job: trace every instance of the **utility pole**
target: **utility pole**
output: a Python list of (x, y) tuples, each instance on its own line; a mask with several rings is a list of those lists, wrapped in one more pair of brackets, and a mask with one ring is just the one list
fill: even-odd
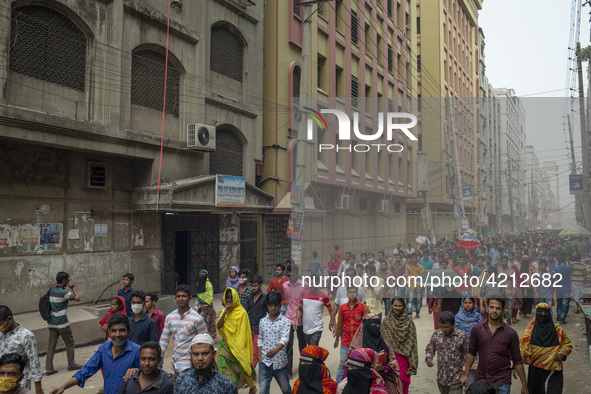
[[(311, 18), (312, 12), (311, 8), (314, 4), (323, 3), (329, 0), (315, 0), (302, 2), (296, 0), (294, 5), (298, 10), (303, 6), (303, 28), (301, 69), (299, 106), (302, 107), (308, 105), (310, 73), (311, 63), (310, 57), (311, 47)], [(303, 214), (304, 210), (305, 182), (306, 152), (307, 148), (306, 143), (306, 130), (307, 122), (301, 119), (298, 126), (295, 178), (294, 185), (299, 187), (300, 197), (297, 204), (293, 205), (292, 210)], [(291, 254), (293, 260), (296, 260), (295, 256), (302, 255), (301, 243), (292, 241)], [(302, 224), (302, 233), (303, 231), (303, 222)]]
[[(571, 125), (570, 114), (567, 114), (567, 120), (569, 136), (570, 143), (571, 159), (571, 174), (575, 175), (577, 174), (576, 161), (574, 146), (573, 138), (573, 134)], [(576, 218), (582, 218), (582, 212), (581, 199), (579, 195), (575, 195), (575, 208)]]
[[(454, 122), (454, 117), (452, 105), (452, 100), (451, 95), (448, 95), (448, 100), (449, 118), (450, 126), (451, 142), (453, 146), (454, 157), (455, 165), (456, 195), (456, 199), (459, 200), (460, 214), (462, 218), (466, 216), (464, 207), (462, 189), (461, 174), (459, 158), (455, 129)], [(460, 222), (460, 229), (459, 234), (461, 237), (462, 229), (461, 220)]]
[[(511, 178), (509, 169), (505, 167), (505, 172), (507, 180), (507, 184), (509, 199), (509, 207), (511, 218), (511, 231), (515, 231), (515, 223), (513, 207), (514, 202), (513, 201), (513, 195)], [(507, 164), (509, 164), (510, 158), (509, 158), (508, 157)]]
[(583, 177), (583, 192), (582, 197), (583, 225), (587, 230), (591, 229), (591, 202), (589, 178), (589, 156), (587, 136), (588, 131), (587, 128), (585, 112), (585, 102), (583, 86), (583, 74), (580, 42), (578, 42), (576, 52), (577, 56), (577, 60), (579, 92), (579, 106), (581, 130), (581, 143), (582, 155), (583, 169), (582, 173)]

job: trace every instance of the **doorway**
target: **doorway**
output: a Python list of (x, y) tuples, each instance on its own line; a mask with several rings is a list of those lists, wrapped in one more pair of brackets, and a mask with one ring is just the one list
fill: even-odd
[(189, 247), (190, 231), (176, 231), (175, 234), (175, 287), (182, 284), (189, 284)]

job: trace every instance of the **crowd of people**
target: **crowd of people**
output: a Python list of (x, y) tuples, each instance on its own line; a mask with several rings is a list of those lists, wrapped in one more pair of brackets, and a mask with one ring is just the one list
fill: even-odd
[[(563, 388), (563, 363), (574, 347), (562, 327), (566, 322), (572, 293), (575, 301), (581, 301), (581, 290), (585, 285), (587, 264), (581, 255), (589, 256), (589, 242), (568, 255), (558, 240), (546, 234), (523, 234), (517, 237), (490, 237), (476, 250), (459, 249), (450, 241), (404, 248), (399, 243), (389, 256), (384, 251), (360, 253), (360, 261), (351, 251), (342, 255), (336, 245), (325, 266), (315, 252), (305, 271), (290, 261), (278, 264), (266, 287), (264, 279), (234, 265), (229, 269), (220, 312), (215, 312), (213, 286), (205, 269), (200, 271), (194, 298), (189, 285), (177, 285), (175, 296), (177, 309), (166, 315), (157, 309), (158, 294), (133, 289), (134, 274), (124, 274), (122, 287), (97, 327), (105, 333), (105, 341), (84, 365), (75, 364), (73, 336), (67, 317), (68, 302), (81, 300), (67, 272), (57, 273), (55, 286), (50, 290), (49, 338), (45, 373), (41, 372), (34, 334), (18, 324), (8, 306), (0, 306), (0, 392), (28, 394), (33, 384), (37, 394), (42, 394), (41, 377), (54, 374), (53, 358), (58, 337), (62, 336), (67, 348), (68, 370), (77, 372), (60, 387), (52, 389), (50, 394), (59, 394), (76, 385), (83, 387), (86, 381), (100, 370), (104, 378), (103, 393), (235, 393), (243, 387), (254, 393), (269, 393), (273, 379), (282, 393), (409, 393), (411, 377), (417, 374), (420, 354), (428, 367), (437, 366), (436, 382), (439, 393), (510, 393), (512, 377), (520, 379), (522, 393), (561, 393)], [(416, 278), (428, 271), (452, 272), (463, 278), (479, 278), (477, 282), (465, 280), (461, 285), (433, 288), (411, 281), (403, 288), (387, 278)], [(310, 279), (321, 276), (376, 277), (375, 286), (345, 285), (323, 288), (313, 280), (302, 282), (304, 272)], [(434, 331), (425, 349), (419, 349), (415, 319), (420, 319), (424, 300), (433, 319)], [(331, 374), (325, 363), (330, 351), (319, 344), (325, 329), (325, 307), (329, 330), (340, 355), (338, 369)], [(532, 320), (521, 335), (512, 328), (522, 318)], [(294, 349), (296, 336), (299, 359), (298, 379), (294, 380)], [(170, 346), (172, 355), (170, 369), (163, 367), (163, 355)], [(216, 346), (215, 339), (219, 333), (222, 341)]]

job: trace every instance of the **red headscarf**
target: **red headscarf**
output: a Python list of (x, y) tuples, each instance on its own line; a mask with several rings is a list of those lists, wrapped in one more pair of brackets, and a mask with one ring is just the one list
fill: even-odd
[[(99, 322), (99, 323), (101, 327), (105, 325), (106, 324), (108, 324), (109, 320), (113, 315), (118, 314), (126, 315), (126, 304), (125, 299), (121, 296), (116, 296), (116, 298), (118, 298), (121, 303), (122, 307), (123, 308), (118, 311), (113, 313), (110, 308), (109, 310), (105, 315)], [(109, 333), (107, 330), (106, 335), (106, 340), (110, 339), (109, 338)]]

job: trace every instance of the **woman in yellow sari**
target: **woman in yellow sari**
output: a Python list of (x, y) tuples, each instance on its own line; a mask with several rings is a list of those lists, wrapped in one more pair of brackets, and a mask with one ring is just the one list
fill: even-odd
[(216, 325), (219, 333), (222, 337), (222, 341), (219, 346), (217, 363), (219, 372), (230, 378), (239, 389), (247, 383), (250, 388), (249, 394), (256, 394), (256, 387), (254, 381), (255, 375), (255, 371), (252, 367), (253, 357), (253, 345), (250, 324), (248, 314), (242, 306), (237, 291), (232, 288), (227, 288), (224, 293), (224, 309), (219, 318)]
[(555, 394), (563, 393), (563, 362), (573, 349), (572, 344), (561, 326), (553, 323), (550, 306), (545, 303), (539, 303), (536, 309), (536, 315), (530, 323), (520, 338), (520, 351), (524, 363), (529, 365), (528, 372), (528, 391), (532, 393)]

